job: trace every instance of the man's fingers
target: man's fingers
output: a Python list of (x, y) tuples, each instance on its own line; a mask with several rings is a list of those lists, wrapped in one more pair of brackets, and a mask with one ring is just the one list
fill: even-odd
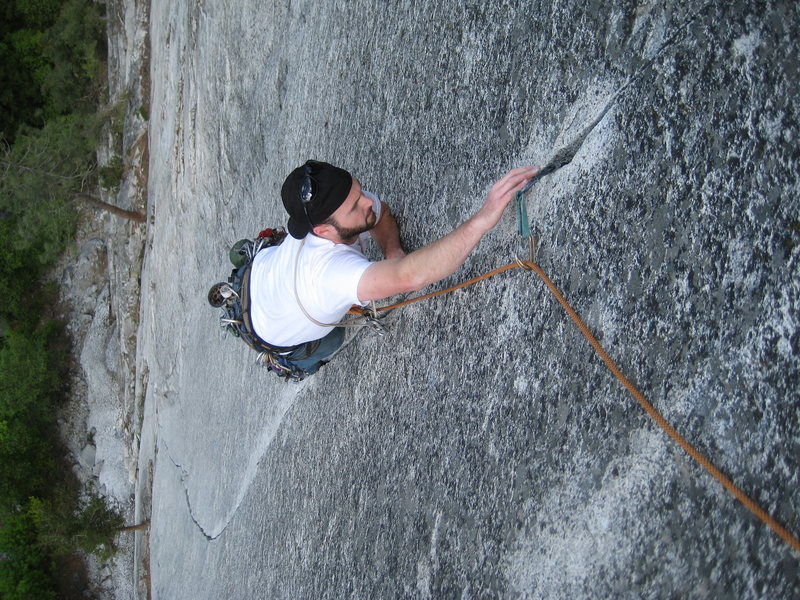
[(494, 189), (499, 194), (504, 195), (510, 192), (515, 192), (521, 190), (527, 183), (532, 178), (540, 171), (540, 167), (536, 166), (529, 166), (513, 169), (509, 172), (495, 184)]

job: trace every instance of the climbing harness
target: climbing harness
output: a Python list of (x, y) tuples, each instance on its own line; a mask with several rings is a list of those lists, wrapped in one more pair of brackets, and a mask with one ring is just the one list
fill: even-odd
[[(286, 381), (299, 382), (307, 376), (306, 372), (295, 366), (295, 362), (311, 356), (320, 346), (321, 340), (288, 347), (275, 346), (262, 339), (255, 331), (250, 312), (250, 272), (254, 258), (263, 249), (280, 244), (287, 235), (283, 228), (264, 229), (255, 240), (245, 239), (239, 241), (230, 249), (229, 257), (234, 267), (227, 281), (214, 284), (208, 294), (209, 305), (221, 309), (220, 325), (225, 331), (241, 339), (258, 353), (256, 363), (264, 366)], [(297, 260), (295, 266), (295, 298), (305, 316), (315, 324), (325, 327), (368, 327), (381, 336), (388, 331), (380, 320), (374, 302), (368, 307), (358, 307), (358, 311), (350, 310), (351, 318), (340, 323), (328, 324), (316, 320), (308, 313), (298, 297), (296, 288)]]
[[(319, 341), (288, 347), (275, 346), (265, 341), (255, 332), (250, 315), (250, 272), (254, 258), (262, 249), (280, 244), (286, 236), (286, 232), (281, 228), (263, 230), (255, 240), (244, 239), (234, 244), (230, 251), (230, 259), (234, 267), (228, 281), (215, 284), (208, 293), (209, 304), (222, 309), (220, 324), (225, 331), (241, 339), (249, 346), (258, 353), (256, 361), (287, 381), (301, 381), (307, 374), (293, 365), (290, 359), (299, 360), (312, 354), (319, 346)], [(297, 356), (298, 351), (304, 356)]]

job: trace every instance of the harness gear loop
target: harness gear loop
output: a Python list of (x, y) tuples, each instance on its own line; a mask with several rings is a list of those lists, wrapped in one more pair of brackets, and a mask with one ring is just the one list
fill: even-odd
[(289, 367), (279, 362), (277, 356), (269, 352), (264, 351), (259, 354), (256, 359), (256, 363), (266, 367), (276, 373), (286, 381), (293, 381), (298, 382), (303, 380), (304, 376), (297, 370)]

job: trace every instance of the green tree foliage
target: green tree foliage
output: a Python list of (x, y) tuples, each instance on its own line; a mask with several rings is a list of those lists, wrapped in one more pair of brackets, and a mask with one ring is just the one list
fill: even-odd
[(52, 555), (83, 550), (106, 558), (114, 551), (113, 538), (122, 523), (120, 515), (94, 492), (79, 501), (79, 486), (55, 459), (59, 455), (53, 408), (61, 389), (59, 372), (67, 364), (68, 354), (52, 350), (58, 328), (47, 317), (48, 287), (41, 282), (45, 273), (73, 239), (76, 216), (72, 199), (98, 187), (95, 160), (100, 118), (96, 113), (104, 74), (105, 30), (100, 3), (90, 0), (1, 0), (0, 5), (0, 298), (0, 448), (0, 595), (2, 599), (54, 598)]
[(20, 125), (41, 127), (48, 118), (77, 111), (92, 112), (102, 75), (105, 50), (105, 28), (100, 5), (90, 0), (5, 0), (0, 6), (0, 137), (13, 143)]
[(53, 580), (53, 564), (51, 559), (41, 551), (37, 541), (38, 531), (32, 515), (26, 511), (3, 514), (3, 524), (0, 528), (0, 587), (0, 597), (4, 600), (48, 600), (56, 598)]
[(0, 508), (12, 509), (24, 503), (30, 496), (47, 492), (55, 466), (49, 430), (52, 426), (52, 396), (59, 386), (57, 374), (51, 366), (51, 360), (46, 349), (46, 336), (37, 331), (26, 335), (11, 329), (6, 332), (0, 347)]
[(52, 26), (57, 19), (63, 3), (61, 0), (17, 0), (9, 3), (15, 7), (17, 14), (27, 27), (42, 30)]
[(26, 62), (36, 62), (36, 58), (41, 58), (41, 52), (29, 59), (20, 55), (20, 49), (15, 46), (15, 40), (9, 35), (0, 40), (0, 105), (0, 136), (6, 139), (12, 139), (20, 123), (29, 123), (33, 125), (42, 125), (42, 117), (43, 95), (35, 79), (34, 73), (26, 68)]
[(102, 76), (103, 61), (105, 52), (105, 27), (98, 4), (84, 0), (67, 0), (63, 5), (58, 18), (53, 26), (48, 29), (44, 38), (44, 46), (45, 54), (53, 67), (44, 76), (43, 86), (49, 111), (55, 114), (64, 114), (68, 112), (92, 112), (97, 100), (97, 82)]
[(94, 554), (102, 560), (107, 560), (116, 552), (115, 537), (124, 524), (122, 516), (106, 499), (96, 494), (93, 489), (89, 494), (76, 508), (74, 500), (70, 495), (64, 494), (56, 495), (50, 500), (31, 499), (28, 509), (37, 526), (39, 544), (54, 555), (68, 554), (79, 550), (88, 553)]
[(31, 289), (46, 267), (57, 259), (73, 236), (76, 214), (70, 201), (73, 195), (81, 191), (93, 176), (94, 149), (98, 139), (97, 118), (92, 116), (68, 115), (53, 118), (41, 129), (23, 128), (13, 146), (6, 146), (0, 157), (0, 294), (7, 300), (0, 308), (0, 317), (14, 320), (24, 318), (27, 311), (31, 310)]
[(44, 32), (56, 22), (62, 3), (58, 0), (23, 1), (5, 0), (0, 5), (0, 136), (12, 141), (20, 124), (25, 123), (36, 126), (42, 126), (45, 95), (41, 88), (46, 70), (49, 66), (43, 42)]
[(38, 89), (44, 83), (49, 67), (47, 59), (43, 52), (45, 33), (32, 29), (22, 29), (9, 34), (8, 40), (13, 48), (22, 69), (29, 74), (37, 89), (31, 90), (38, 93)]

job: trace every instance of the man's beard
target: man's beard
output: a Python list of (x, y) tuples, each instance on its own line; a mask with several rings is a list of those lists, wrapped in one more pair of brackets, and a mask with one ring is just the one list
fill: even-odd
[(329, 224), (333, 226), (338, 235), (341, 240), (346, 241), (355, 238), (361, 234), (370, 230), (375, 226), (377, 219), (374, 211), (370, 210), (370, 215), (364, 225), (350, 228), (341, 227), (335, 220), (331, 219)]

